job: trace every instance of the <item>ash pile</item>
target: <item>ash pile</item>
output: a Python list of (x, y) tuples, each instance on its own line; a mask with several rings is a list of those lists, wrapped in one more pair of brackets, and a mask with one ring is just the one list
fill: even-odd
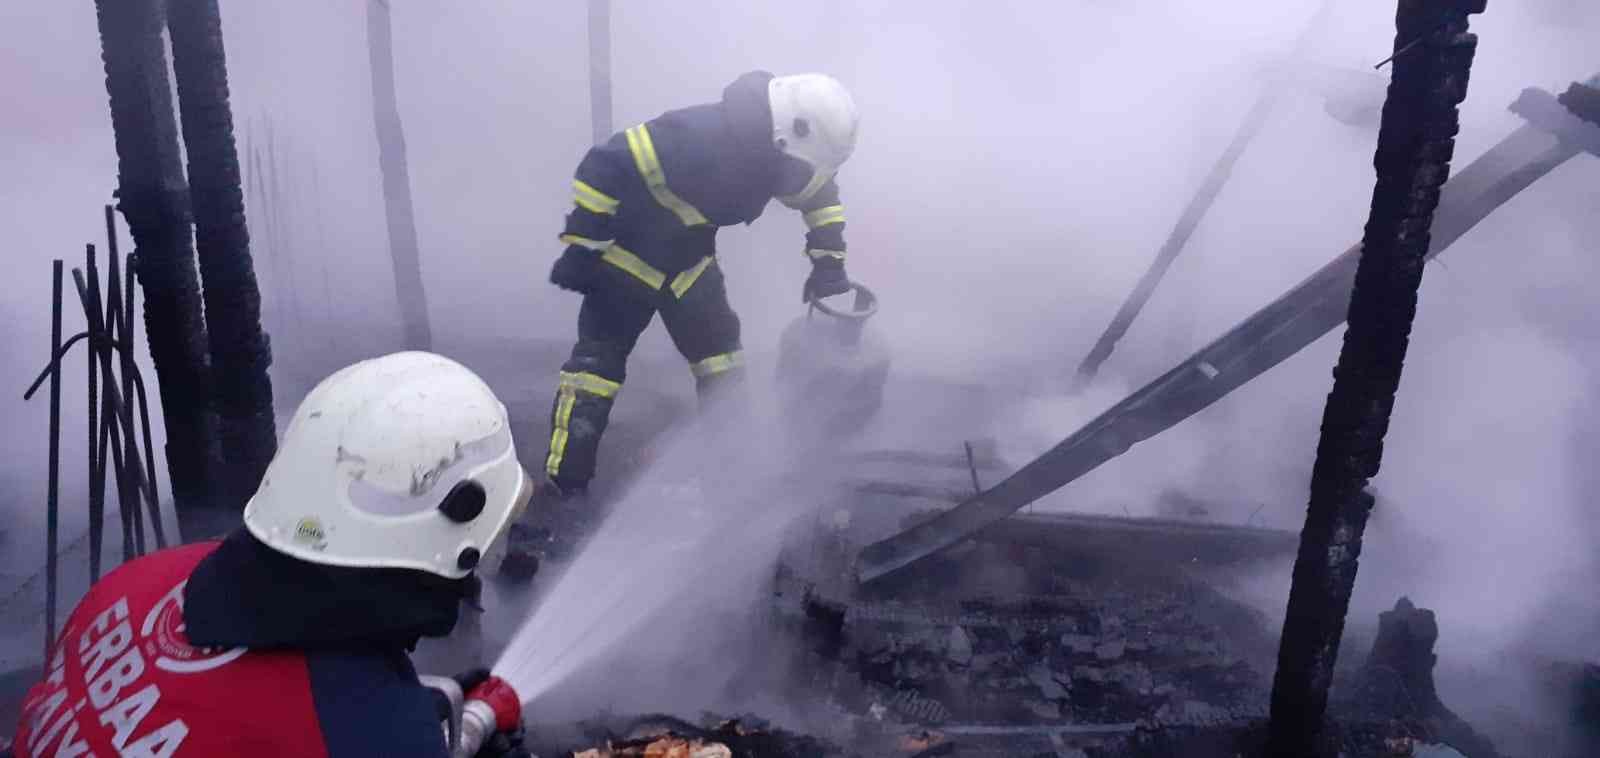
[[(1269, 563), (1285, 571), (1299, 540), (1294, 533), (1191, 521), (1063, 515), (1018, 515), (959, 548), (864, 587), (854, 586), (845, 568), (857, 548), (841, 518), (789, 558), (779, 578), (779, 607), (804, 638), (806, 686), (836, 708), (849, 726), (831, 737), (868, 755), (1047, 756), (1227, 756), (1262, 754), (1279, 631), (1261, 612), (1225, 594), (1231, 576)], [(1439, 632), (1431, 614), (1403, 600), (1384, 616), (1370, 654), (1354, 646), (1345, 656), (1330, 708), (1329, 756), (1497, 756), (1496, 749), (1440, 703), (1432, 685), (1433, 645)]]

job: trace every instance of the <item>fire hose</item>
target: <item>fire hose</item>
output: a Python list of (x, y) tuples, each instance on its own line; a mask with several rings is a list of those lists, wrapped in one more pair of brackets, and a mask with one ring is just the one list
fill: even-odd
[(441, 696), (440, 709), (441, 720), (444, 724), (446, 740), (452, 758), (473, 758), (496, 733), (512, 734), (520, 728), (522, 720), (521, 699), (512, 687), (502, 678), (490, 675), (463, 691), (462, 683), (451, 677), (427, 676), (419, 677), (421, 684), (434, 690)]

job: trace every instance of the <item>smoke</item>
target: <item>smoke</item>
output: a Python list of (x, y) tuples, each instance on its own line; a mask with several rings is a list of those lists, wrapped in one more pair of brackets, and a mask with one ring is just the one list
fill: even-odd
[(787, 711), (774, 688), (781, 689), (785, 657), (770, 615), (771, 586), (779, 554), (795, 523), (815, 514), (823, 491), (819, 482), (797, 479), (784, 465), (798, 453), (755, 409), (766, 404), (764, 392), (753, 400), (709, 415), (666, 442), (661, 457), (644, 471), (637, 485), (606, 508), (606, 518), (554, 578), (543, 581), (548, 588), (511, 638), (493, 670), (510, 681), (541, 721), (577, 720), (603, 712), (639, 713), (662, 712), (697, 718), (699, 708), (742, 712), (758, 705), (749, 699), (759, 696), (762, 713), (771, 719)]
[[(954, 449), (963, 438), (996, 437), (1016, 463), (1030, 458), (1272, 299), (1358, 239), (1371, 195), (1374, 131), (1330, 118), (1318, 93), (1299, 87), (1284, 97), (1197, 234), (1086, 396), (1062, 395), (1072, 370), (1119, 304), (1321, 0), (1198, 5), (1161, 0), (1048, 4), (829, 0), (806, 7), (699, 1), (613, 4), (616, 127), (716, 97), (743, 70), (829, 71), (852, 88), (864, 114), (861, 145), (839, 177), (849, 217), (850, 271), (883, 299), (875, 325), (892, 349), (896, 380), (889, 399), (917, 429), (879, 439)], [(1597, 529), (1586, 503), (1600, 479), (1585, 458), (1596, 446), (1595, 260), (1597, 163), (1583, 156), (1511, 202), (1429, 267), (1358, 586), (1354, 619), (1369, 618), (1401, 592), (1440, 613), (1446, 662), (1531, 647), (1548, 656), (1591, 656), (1595, 611), (1577, 589), (1593, 583)], [(554, 379), (526, 369), (522, 353), (533, 340), (559, 346), (572, 338), (577, 300), (545, 284), (575, 167), (589, 141), (584, 3), (418, 1), (392, 4), (396, 71), (430, 311), (441, 351), (495, 353), (495, 386), (518, 397), (546, 392)], [(253, 191), (248, 209), (282, 409), (332, 367), (393, 349), (399, 334), (372, 123), (363, 3), (222, 1), (240, 150), (277, 152), (278, 197)], [(45, 406), (16, 399), (47, 344), (48, 259), (81, 256), (81, 244), (101, 237), (99, 210), (115, 183), (116, 168), (92, 3), (12, 3), (0, 9), (0, 79), (14, 104), (0, 120), (0, 190), (16, 284), (0, 294), (10, 435), (0, 439), (0, 481), (16, 503), (14, 533), (38, 534)], [(1064, 489), (1040, 507), (1148, 515), (1173, 490), (1207, 502), (1212, 518), (1298, 529), (1337, 340), (1331, 335), (1203, 413)], [(1555, 89), (1595, 73), (1600, 11), (1584, 0), (1496, 1), (1472, 23), (1481, 40), (1454, 164), (1461, 167), (1520, 124), (1505, 108), (1525, 86)], [(752, 358), (766, 361), (782, 327), (800, 313), (802, 223), (776, 204), (760, 222), (720, 233), (721, 260)], [(1364, 77), (1393, 48), (1393, 0), (1336, 3), (1304, 52), (1310, 60)], [(661, 524), (642, 490), (624, 501), (606, 528)], [(928, 386), (981, 385), (1004, 400), (980, 414)], [(1258, 579), (1262, 609), (1281, 615), (1287, 568)], [(689, 375), (634, 372), (624, 404), (654, 381), (685, 391)], [(646, 637), (672, 651), (704, 651), (703, 641), (659, 635), (685, 617), (669, 617)], [(650, 330), (635, 362), (674, 358), (661, 329)], [(37, 561), (36, 541), (10, 538), (3, 549), (23, 563)]]

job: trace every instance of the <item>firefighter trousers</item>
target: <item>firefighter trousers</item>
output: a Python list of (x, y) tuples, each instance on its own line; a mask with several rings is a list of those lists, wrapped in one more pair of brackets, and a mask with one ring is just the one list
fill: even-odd
[(626, 361), (641, 335), (658, 311), (677, 350), (689, 363), (703, 405), (743, 377), (739, 319), (728, 301), (721, 269), (714, 262), (681, 297), (666, 288), (647, 298), (611, 283), (584, 296), (579, 313), (577, 342), (562, 369), (551, 412), (551, 435), (544, 472), (565, 492), (584, 488), (594, 474), (600, 445), (614, 402), (626, 378)]

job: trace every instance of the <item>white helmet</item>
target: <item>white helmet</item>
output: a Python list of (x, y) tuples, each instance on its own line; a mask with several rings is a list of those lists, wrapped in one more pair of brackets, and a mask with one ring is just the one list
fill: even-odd
[(806, 201), (828, 182), (853, 152), (857, 138), (859, 118), (853, 98), (841, 83), (827, 75), (812, 73), (775, 77), (767, 85), (773, 124), (773, 143), (780, 151), (804, 162), (812, 168), (811, 179), (799, 193), (778, 198), (787, 205), (794, 206)]
[(451, 579), (466, 577), (526, 505), (533, 486), (517, 459), (505, 407), (478, 375), (452, 360), (425, 352), (403, 352), (357, 363), (328, 376), (307, 395), (289, 425), (279, 450), (244, 513), (245, 527), (268, 547), (305, 561), (330, 566), (415, 569)]

